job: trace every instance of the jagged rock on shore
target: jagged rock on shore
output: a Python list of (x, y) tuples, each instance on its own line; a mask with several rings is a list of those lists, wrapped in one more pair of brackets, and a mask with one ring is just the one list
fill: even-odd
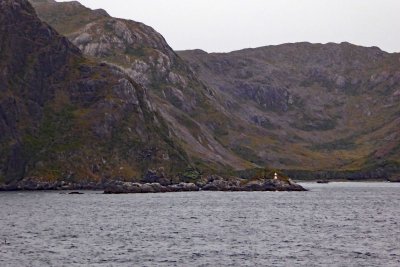
[(105, 189), (104, 193), (108, 194), (127, 193), (147, 193), (170, 192), (201, 191), (308, 191), (291, 180), (269, 179), (254, 179), (248, 180), (235, 177), (224, 178), (216, 175), (212, 175), (196, 181), (196, 184), (192, 183), (183, 183), (167, 185), (164, 186), (158, 183), (147, 183), (143, 184), (135, 183), (119, 183), (117, 182), (111, 186)]
[(104, 193), (107, 194), (135, 193), (151, 193), (178, 192), (199, 191), (200, 189), (198, 186), (192, 183), (182, 183), (170, 185), (165, 186), (158, 183), (147, 183), (143, 184), (137, 183), (125, 182), (121, 183), (117, 182), (111, 186), (105, 188)]
[(287, 181), (283, 180), (276, 179), (249, 179), (251, 180), (237, 178), (235, 177), (229, 179), (225, 179), (221, 177), (216, 176), (212, 176), (202, 188), (202, 190), (207, 191), (307, 191), (303, 187), (295, 183), (289, 179)]
[(157, 182), (149, 183), (144, 183), (117, 181), (91, 182), (83, 182), (77, 183), (62, 181), (41, 181), (35, 178), (26, 178), (20, 181), (8, 184), (0, 185), (0, 191), (25, 191), (48, 190), (104, 190), (105, 194), (141, 193), (156, 193), (173, 192), (208, 191), (306, 191), (303, 187), (289, 180), (259, 179), (248, 180), (235, 177), (225, 178), (213, 175), (202, 179), (194, 183), (187, 183), (183, 182), (174, 184), (163, 185)]

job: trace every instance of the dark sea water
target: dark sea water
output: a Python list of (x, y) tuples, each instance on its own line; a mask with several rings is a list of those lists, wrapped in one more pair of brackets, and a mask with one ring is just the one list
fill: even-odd
[(293, 266), (400, 266), (400, 184), (386, 183), (339, 183), (321, 184), (303, 183), (310, 192), (204, 192), (116, 195), (104, 195), (97, 192), (87, 192), (83, 195), (70, 195), (57, 192), (5, 192), (0, 194), (0, 266)]

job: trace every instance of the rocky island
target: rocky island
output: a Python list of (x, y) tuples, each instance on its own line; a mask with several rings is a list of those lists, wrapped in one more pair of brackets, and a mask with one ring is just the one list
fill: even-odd
[(151, 183), (143, 184), (137, 183), (115, 182), (111, 185), (106, 186), (104, 193), (109, 194), (132, 193), (146, 193), (169, 192), (205, 191), (308, 191), (301, 186), (291, 181), (287, 181), (270, 179), (260, 179), (248, 180), (237, 178), (225, 179), (218, 176), (211, 176), (194, 183), (186, 183), (182, 182), (178, 184), (168, 185), (162, 185), (159, 183)]
[(301, 186), (290, 179), (285, 177), (270, 178), (266, 177), (247, 179), (236, 177), (223, 177), (216, 175), (210, 175), (202, 176), (194, 182), (180, 182), (174, 183), (164, 177), (158, 177), (153, 175), (151, 179), (148, 177), (140, 182), (133, 182), (117, 180), (90, 181), (80, 182), (54, 181), (44, 181), (40, 179), (31, 177), (7, 184), (0, 185), (0, 191), (25, 191), (48, 190), (102, 190), (106, 194), (141, 193), (154, 193), (177, 192), (202, 191), (308, 191)]

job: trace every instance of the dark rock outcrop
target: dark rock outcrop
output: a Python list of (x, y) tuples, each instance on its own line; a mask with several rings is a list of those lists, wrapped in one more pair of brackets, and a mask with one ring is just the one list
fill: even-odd
[(0, 191), (32, 191), (55, 190), (100, 190), (104, 189), (104, 188), (107, 183), (101, 182), (86, 181), (74, 182), (60, 180), (58, 181), (46, 181), (39, 179), (35, 177), (28, 177), (21, 180), (15, 181), (5, 184), (0, 184)]
[(173, 192), (206, 191), (308, 191), (301, 186), (295, 183), (278, 180), (257, 180), (249, 181), (238, 178), (231, 178), (228, 180), (221, 178), (216, 179), (214, 178), (205, 184), (182, 183), (163, 186), (158, 183), (143, 184), (135, 183), (117, 183), (105, 188), (104, 193), (107, 194), (141, 193), (150, 193)]
[(396, 176), (389, 178), (388, 181), (393, 182), (400, 183), (400, 176)]
[(183, 183), (175, 184), (164, 186), (158, 183), (147, 183), (141, 184), (142, 183), (119, 182), (115, 182), (111, 185), (107, 185), (103, 192), (106, 194), (112, 194), (135, 193), (155, 193), (176, 192), (180, 192), (199, 191), (199, 187), (194, 184), (190, 183)]
[(243, 179), (236, 177), (225, 178), (214, 175), (204, 177), (195, 183), (189, 183), (183, 182), (165, 185), (156, 182), (148, 183), (127, 182), (116, 180), (109, 180), (97, 182), (88, 181), (79, 183), (66, 181), (44, 181), (34, 177), (27, 178), (7, 184), (0, 184), (0, 191), (26, 191), (49, 190), (74, 190), (75, 194), (79, 190), (103, 190), (105, 194), (149, 193), (182, 192), (201, 191), (199, 190), (208, 191), (306, 191), (304, 188), (290, 180), (258, 179)]
[(205, 184), (204, 183), (200, 190), (209, 191), (306, 191), (303, 187), (297, 184), (290, 180), (272, 179), (244, 179), (233, 177), (226, 179), (216, 176), (211, 176)]

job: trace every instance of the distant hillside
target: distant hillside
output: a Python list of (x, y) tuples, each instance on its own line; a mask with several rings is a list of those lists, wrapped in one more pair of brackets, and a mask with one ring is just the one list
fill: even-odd
[(268, 131), (264, 138), (257, 134), (247, 139), (255, 141), (246, 144), (247, 148), (255, 152), (264, 160), (285, 168), (312, 169), (347, 169), (354, 170), (382, 165), (400, 164), (400, 55), (386, 53), (375, 47), (369, 48), (356, 46), (348, 43), (336, 44), (332, 43), (324, 45), (320, 44), (299, 43), (248, 49), (227, 53), (215, 53), (209, 54), (200, 50), (178, 52), (191, 66), (205, 83), (218, 92), (227, 96), (226, 107), (231, 106), (230, 112)]

